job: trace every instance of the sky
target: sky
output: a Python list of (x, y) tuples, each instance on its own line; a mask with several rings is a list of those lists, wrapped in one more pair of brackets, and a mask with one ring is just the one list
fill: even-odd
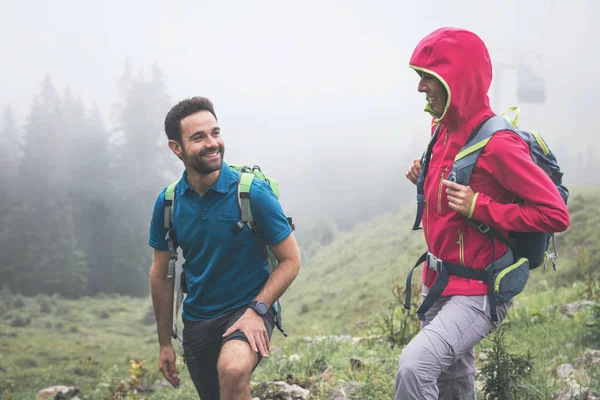
[[(600, 11), (600, 3), (593, 0), (511, 0), (488, 2), (472, 0), (412, 2), (394, 0), (368, 1), (313, 1), (292, 2), (258, 1), (119, 1), (85, 2), (70, 0), (0, 0), (0, 48), (4, 52), (0, 66), (0, 107), (10, 105), (22, 125), (45, 74), (49, 74), (58, 90), (68, 87), (89, 105), (95, 100), (110, 126), (110, 107), (117, 97), (117, 81), (128, 59), (133, 72), (150, 75), (150, 66), (155, 62), (163, 72), (171, 102), (199, 94), (213, 100), (225, 136), (228, 162), (259, 164), (280, 181), (283, 200), (302, 213), (323, 213), (352, 207), (345, 198), (376, 197), (383, 187), (394, 186), (399, 192), (415, 190), (405, 181), (404, 170), (410, 161), (404, 154), (407, 149), (415, 149), (415, 158), (426, 144), (430, 116), (423, 112), (424, 96), (417, 92), (417, 75), (407, 67), (410, 56), (419, 39), (440, 26), (455, 26), (473, 30), (487, 43), (495, 68), (491, 94), (493, 110), (499, 112), (512, 105), (521, 105), (521, 124), (544, 133), (559, 154), (568, 152), (574, 137), (583, 141), (583, 147), (599, 144), (593, 131), (600, 86), (600, 59), (593, 48), (599, 48), (600, 30), (593, 19)], [(515, 69), (499, 67), (525, 61), (545, 79), (548, 101), (544, 104), (517, 104)]]

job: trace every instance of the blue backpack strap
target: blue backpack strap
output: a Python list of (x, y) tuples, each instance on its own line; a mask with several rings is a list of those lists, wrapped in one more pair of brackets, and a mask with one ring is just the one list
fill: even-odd
[(506, 130), (514, 131), (513, 127), (504, 117), (498, 116), (494, 116), (485, 121), (463, 148), (459, 152), (456, 157), (450, 174), (448, 180), (453, 181), (467, 187), (470, 183), (472, 172), (478, 158), (484, 148), (495, 133), (499, 131)]
[[(455, 182), (461, 185), (468, 186), (470, 183), (473, 170), (479, 156), (484, 148), (495, 133), (505, 130), (515, 131), (510, 122), (505, 118), (501, 116), (493, 116), (487, 120), (474, 131), (471, 137), (459, 152), (456, 157), (450, 174), (448, 180)], [(496, 239), (507, 245), (512, 247), (512, 244), (496, 230), (486, 224), (478, 222), (470, 218), (467, 218), (470, 224), (483, 233), (489, 236), (491, 240)]]
[(439, 123), (433, 134), (428, 145), (428, 146), (421, 159), (421, 170), (417, 180), (417, 211), (415, 221), (412, 230), (417, 230), (421, 229), (420, 225), (422, 220), (422, 217), (424, 209), (425, 198), (424, 191), (424, 183), (432, 153), (432, 150), (438, 138), (441, 127)]

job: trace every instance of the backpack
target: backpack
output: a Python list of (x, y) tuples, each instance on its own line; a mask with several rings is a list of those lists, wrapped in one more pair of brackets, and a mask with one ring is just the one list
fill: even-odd
[[(570, 191), (562, 183), (563, 174), (554, 155), (538, 132), (518, 128), (517, 124), (520, 114), (520, 107), (511, 107), (499, 116), (494, 116), (481, 123), (474, 131), (457, 155), (447, 179), (465, 186), (470, 184), (472, 172), (483, 149), (496, 132), (506, 130), (515, 133), (527, 143), (533, 160), (550, 178), (566, 205)], [(509, 232), (508, 240), (493, 227), (468, 218), (469, 223), (490, 238), (493, 248), (494, 240), (498, 240), (508, 246), (512, 256), (502, 262), (516, 268), (525, 268), (532, 270), (544, 265), (550, 260), (556, 271), (555, 260), (558, 256), (554, 240), (554, 233), (540, 232)], [(438, 125), (421, 160), (422, 169), (417, 182), (417, 214), (412, 230), (419, 230), (424, 206), (424, 183), (433, 147), (437, 139), (441, 126)], [(495, 274), (494, 259), (487, 273), (481, 274), (468, 267), (451, 265), (445, 270), (455, 270), (457, 275), (479, 280), (487, 280), (490, 285), (490, 305), (495, 304), (493, 290), (498, 290), (498, 278), (502, 279), (506, 275)], [(439, 264), (440, 268), (446, 263), (438, 259), (432, 260), (431, 254), (425, 253), (410, 272), (407, 281), (407, 288), (405, 308), (410, 309), (410, 281), (414, 268), (426, 260)], [(513, 294), (521, 291), (527, 282), (526, 271), (521, 271), (520, 280), (512, 290)], [(418, 313), (423, 314), (435, 302), (435, 298), (424, 302)], [(505, 114), (511, 111), (516, 111), (516, 117), (511, 121)], [(548, 251), (552, 240), (553, 252)], [(492, 310), (492, 317), (495, 318), (495, 310)], [(436, 297), (435, 291), (431, 296)]]
[[(279, 198), (279, 185), (275, 180), (266, 176), (258, 165), (251, 168), (245, 165), (229, 164), (229, 168), (240, 173), (238, 184), (238, 207), (242, 218), (231, 228), (234, 234), (239, 233), (246, 224), (255, 234), (260, 234), (252, 213), (250, 201), (250, 188), (254, 179), (258, 178), (268, 183), (277, 198)], [(174, 279), (176, 263), (178, 259), (176, 234), (172, 223), (176, 189), (179, 179), (168, 186), (165, 191), (164, 214), (164, 226), (168, 231), (166, 237), (170, 255), (167, 278)], [(173, 338), (178, 339), (180, 350), (183, 345), (183, 337), (178, 328), (178, 314), (184, 299), (184, 295), (187, 291), (184, 271), (182, 270), (180, 276), (180, 283), (177, 287), (176, 302), (176, 310), (173, 319)], [(280, 299), (278, 299), (272, 306), (275, 313), (275, 325), (285, 337), (289, 336), (282, 326)], [(265, 244), (265, 257), (268, 263), (269, 273), (276, 267), (277, 261), (269, 247)], [(295, 228), (291, 217), (286, 217), (293, 232)]]

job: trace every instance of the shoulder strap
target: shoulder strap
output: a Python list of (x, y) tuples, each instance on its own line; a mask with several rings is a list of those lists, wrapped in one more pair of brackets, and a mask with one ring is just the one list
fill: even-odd
[(170, 184), (165, 191), (164, 212), (164, 226), (167, 230), (165, 238), (170, 256), (169, 266), (168, 267), (167, 278), (172, 279), (175, 274), (175, 265), (178, 258), (176, 235), (172, 225), (173, 217), (173, 212), (175, 196), (175, 190), (179, 181), (177, 181)]
[(424, 186), (425, 178), (428, 168), (432, 153), (432, 150), (438, 138), (441, 128), (441, 124), (438, 124), (431, 138), (426, 150), (423, 155), (421, 159), (421, 171), (418, 177), (416, 186), (417, 188), (417, 213), (414, 224), (412, 230), (417, 230), (421, 229), (420, 227), (424, 206)]
[(512, 125), (503, 116), (493, 116), (487, 120), (475, 130), (465, 145), (456, 156), (449, 179), (465, 186), (469, 185), (473, 169), (481, 152), (495, 133), (499, 131), (506, 130), (514, 131)]
[(175, 181), (168, 186), (165, 192), (165, 200), (164, 207), (165, 205), (164, 216), (164, 225), (166, 229), (170, 229), (172, 225), (173, 209), (174, 200), (175, 196), (175, 190), (177, 185), (179, 181)]
[[(510, 122), (503, 116), (493, 116), (487, 120), (475, 130), (468, 141), (455, 158), (451, 173), (448, 179), (465, 186), (469, 185), (474, 167), (481, 152), (496, 132), (505, 130), (514, 131), (514, 129)], [(498, 240), (511, 248), (512, 244), (505, 238), (494, 228), (486, 224), (467, 218), (468, 222), (474, 227), (482, 233), (487, 235), (490, 239), (493, 247), (493, 239)]]
[[(164, 227), (168, 230), (165, 238), (167, 242), (170, 258), (167, 271), (167, 279), (171, 280), (175, 279), (176, 267), (176, 263), (178, 259), (176, 235), (172, 225), (174, 204), (176, 194), (176, 190), (179, 180), (172, 183), (166, 188), (164, 206)], [(180, 282), (176, 289), (175, 308), (173, 319), (172, 336), (178, 340), (180, 349), (183, 349), (183, 337), (178, 328), (179, 311), (183, 301), (183, 289)]]
[(238, 182), (238, 204), (241, 215), (241, 219), (234, 228), (234, 233), (238, 233), (246, 223), (251, 229), (255, 230), (255, 225), (250, 204), (250, 188), (254, 178), (254, 173), (240, 172), (240, 176)]

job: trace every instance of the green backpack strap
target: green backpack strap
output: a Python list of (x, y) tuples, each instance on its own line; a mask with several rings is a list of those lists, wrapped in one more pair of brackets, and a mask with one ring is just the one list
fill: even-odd
[(175, 181), (169, 185), (166, 189), (165, 194), (165, 202), (164, 225), (166, 229), (171, 229), (172, 224), (173, 210), (173, 206), (175, 195), (175, 190), (177, 185), (179, 181)]
[[(170, 257), (167, 274), (167, 279), (175, 279), (176, 263), (178, 259), (176, 236), (173, 226), (173, 211), (177, 185), (179, 181), (175, 181), (168, 186), (165, 192), (164, 213), (164, 227), (168, 230), (165, 238), (167, 242)], [(178, 330), (178, 323), (179, 313), (183, 300), (183, 289), (180, 284), (177, 288), (175, 303), (175, 312), (173, 318), (173, 324), (172, 333), (173, 337), (177, 339), (179, 343), (179, 348), (182, 349), (183, 343), (182, 333)]]
[[(510, 123), (512, 127), (517, 128), (518, 126), (518, 122), (520, 118), (520, 107), (518, 106), (512, 106), (507, 109), (500, 114), (502, 116)], [(507, 114), (514, 111), (515, 113), (515, 118), (511, 120), (509, 116)]]
[(240, 210), (241, 218), (233, 229), (234, 233), (238, 233), (242, 230), (244, 225), (248, 225), (253, 231), (256, 231), (256, 225), (253, 216), (250, 203), (250, 188), (255, 176), (253, 173), (247, 172), (240, 172), (240, 176), (238, 182), (238, 203)]
[(178, 258), (177, 251), (177, 246), (175, 238), (175, 232), (172, 226), (174, 202), (175, 196), (175, 191), (178, 181), (176, 181), (169, 185), (165, 191), (164, 214), (164, 226), (167, 230), (166, 239), (170, 256), (170, 260), (168, 269), (167, 278), (172, 279), (175, 273), (175, 265)]

